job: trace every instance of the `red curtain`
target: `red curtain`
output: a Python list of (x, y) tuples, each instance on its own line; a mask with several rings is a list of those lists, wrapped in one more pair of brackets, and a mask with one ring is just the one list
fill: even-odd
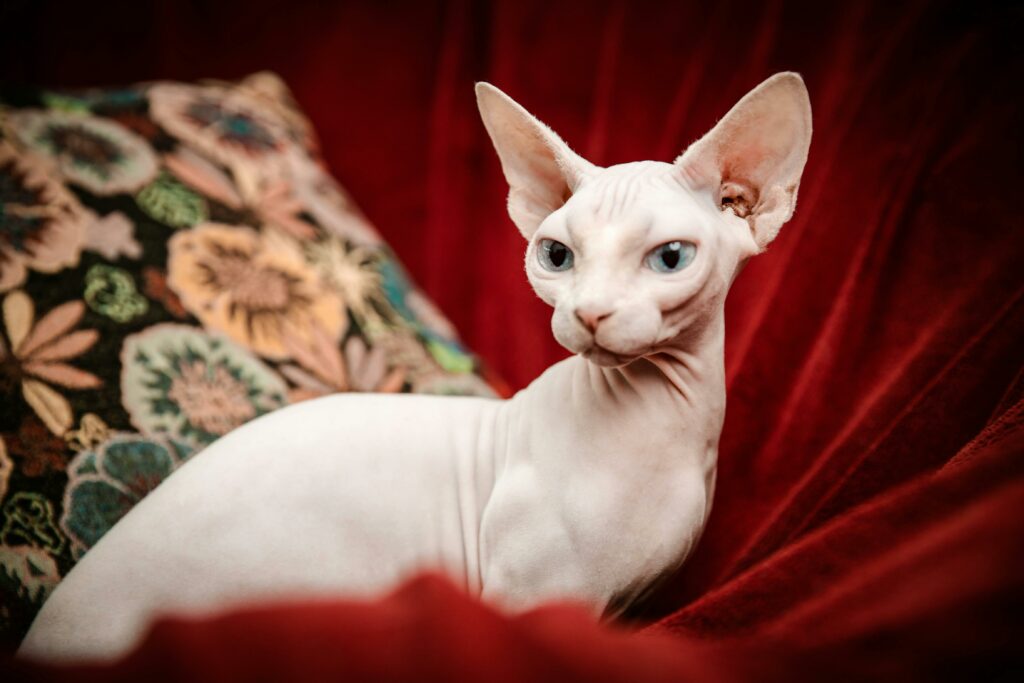
[[(517, 389), (562, 355), (548, 331), (549, 310), (531, 294), (520, 265), (524, 245), (503, 210), (506, 188), (473, 102), (472, 81), (487, 79), (507, 91), (591, 160), (602, 165), (645, 158), (670, 160), (760, 80), (781, 69), (802, 72), (812, 96), (815, 131), (795, 218), (739, 278), (727, 304), (729, 409), (721, 447), (718, 491), (709, 526), (694, 557), (632, 616), (645, 619), (671, 615), (659, 628), (679, 635), (680, 673), (734, 680), (754, 671), (763, 680), (808, 656), (807, 672), (875, 665), (895, 678), (928, 659), (995, 663), (1008, 645), (1021, 645), (1022, 528), (1021, 436), (1024, 353), (1024, 234), (1019, 207), (1022, 159), (1020, 5), (973, 2), (827, 3), (800, 1), (665, 3), (440, 0), (431, 3), (167, 2), (119, 3), (119, 15), (100, 15), (91, 4), (14, 3), (1, 18), (27, 27), (0, 40), (0, 67), (7, 81), (78, 85), (156, 78), (235, 77), (265, 67), (284, 75), (321, 133), (326, 160), (427, 291), (452, 318), (472, 346)], [(559, 614), (495, 624), (476, 640), (444, 613), (475, 610), (428, 581), (372, 609), (341, 606), (321, 619), (388, 624), (381, 641), (403, 656), (422, 656), (417, 639), (438, 632), (436, 661), (466, 675), (477, 660), (460, 638), (489, 643), (498, 662), (514, 656), (565, 667), (567, 675), (589, 676), (573, 640), (599, 646), (610, 637)], [(695, 638), (733, 643), (697, 663)], [(601, 656), (625, 662), (646, 647), (628, 641)], [(281, 633), (300, 633), (286, 610)], [(748, 655), (766, 668), (745, 669)], [(766, 641), (780, 647), (758, 655)]]

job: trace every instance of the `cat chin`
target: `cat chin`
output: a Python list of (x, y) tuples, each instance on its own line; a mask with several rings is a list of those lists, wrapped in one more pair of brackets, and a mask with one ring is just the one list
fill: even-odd
[(589, 361), (595, 364), (603, 367), (614, 368), (622, 367), (631, 363), (640, 357), (637, 355), (620, 355), (598, 346), (593, 346), (579, 354)]

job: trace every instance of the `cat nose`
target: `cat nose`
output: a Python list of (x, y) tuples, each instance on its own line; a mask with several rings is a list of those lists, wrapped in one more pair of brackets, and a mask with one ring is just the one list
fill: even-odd
[(597, 309), (580, 307), (574, 311), (576, 317), (583, 326), (588, 329), (591, 333), (595, 332), (599, 323), (611, 315), (610, 311), (601, 311)]

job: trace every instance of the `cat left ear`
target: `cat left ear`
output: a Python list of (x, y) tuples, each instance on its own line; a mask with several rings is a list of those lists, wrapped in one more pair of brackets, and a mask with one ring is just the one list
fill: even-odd
[(709, 133), (689, 147), (675, 162), (690, 177), (713, 185), (720, 206), (747, 220), (758, 248), (763, 250), (775, 237), (794, 212), (799, 184), (808, 154), (812, 130), (810, 101), (802, 78), (792, 71), (773, 75), (743, 97)]
[(573, 152), (561, 138), (499, 89), (488, 83), (482, 82), (476, 84), (477, 103), (484, 123), (500, 159), (502, 169), (510, 187), (508, 202), (509, 215), (525, 237), (530, 239), (542, 221), (550, 214), (562, 206), (586, 177), (596, 171), (596, 167)]

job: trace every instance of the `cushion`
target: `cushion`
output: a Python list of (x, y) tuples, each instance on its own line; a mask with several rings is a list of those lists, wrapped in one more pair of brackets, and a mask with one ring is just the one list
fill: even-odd
[(0, 113), (0, 614), (0, 640), (15, 644), (52, 588), (121, 516), (188, 458), (219, 437), (251, 419), (294, 402), (342, 391), (411, 392), (492, 396), (478, 361), (462, 347), (451, 325), (411, 282), (394, 254), (319, 162), (315, 134), (278, 77), (262, 72), (235, 83), (148, 83), (125, 88), (76, 92), (41, 91), (6, 95)]

